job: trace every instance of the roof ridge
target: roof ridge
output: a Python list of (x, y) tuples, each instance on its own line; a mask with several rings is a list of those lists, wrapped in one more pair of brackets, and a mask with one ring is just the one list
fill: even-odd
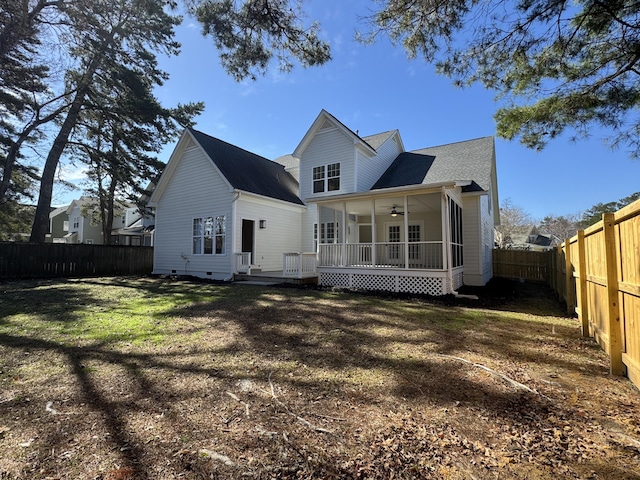
[(423, 150), (435, 148), (442, 147), (464, 143), (487, 139), (491, 138), (495, 138), (495, 136), (493, 135), (487, 135), (489, 136), (484, 136), (470, 139), (452, 142), (447, 143), (443, 144), (420, 148), (419, 149), (408, 151), (411, 153), (416, 153), (421, 150)]
[(190, 127), (187, 128), (191, 131), (205, 136), (213, 140), (221, 142), (234, 148), (240, 150), (260, 159), (274, 164), (282, 167), (282, 165), (274, 161), (256, 153), (226, 141)]
[(373, 134), (364, 136), (362, 137), (363, 139), (365, 138), (377, 136), (385, 134), (393, 133), (400, 130), (396, 129), (390, 129), (392, 130), (388, 130)]
[(377, 151), (374, 147), (369, 144), (366, 140), (346, 125), (340, 120), (335, 116), (329, 112), (325, 109), (322, 109), (324, 112), (341, 125), (357, 138), (367, 145), (370, 148), (374, 151)]

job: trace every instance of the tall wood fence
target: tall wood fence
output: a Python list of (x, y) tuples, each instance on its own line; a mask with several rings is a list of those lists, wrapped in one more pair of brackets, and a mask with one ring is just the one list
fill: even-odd
[(501, 251), (494, 250), (494, 275), (539, 280), (545, 268), (547, 273), (546, 281), (566, 304), (568, 313), (576, 313), (581, 323), (583, 336), (592, 336), (609, 355), (611, 373), (617, 375), (627, 375), (636, 386), (640, 387), (640, 200), (614, 213), (603, 215), (603, 219), (559, 245), (556, 250), (546, 253), (547, 259), (532, 254), (537, 252), (513, 252), (519, 254), (510, 256)]
[(0, 246), (0, 279), (67, 277), (101, 276), (120, 275), (138, 275), (151, 273), (153, 268), (153, 247), (114, 246), (75, 244), (41, 244), (2, 242)]
[(610, 369), (612, 374), (627, 375), (636, 386), (640, 387), (640, 200), (614, 213), (603, 215), (603, 219), (560, 245), (555, 253), (559, 263), (564, 265), (564, 274), (558, 273), (557, 293), (566, 301), (569, 313), (576, 312), (581, 322), (583, 335), (594, 337), (610, 357)]

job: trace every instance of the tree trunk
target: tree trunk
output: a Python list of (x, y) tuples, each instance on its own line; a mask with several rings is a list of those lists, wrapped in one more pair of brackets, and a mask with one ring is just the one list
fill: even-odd
[(55, 177), (55, 173), (59, 164), (60, 159), (65, 149), (72, 131), (76, 125), (95, 74), (103, 60), (106, 48), (113, 42), (116, 28), (106, 37), (92, 59), (78, 84), (77, 90), (66, 117), (47, 157), (42, 174), (38, 202), (30, 238), (30, 242), (45, 243), (49, 225), (49, 215)]
[(55, 176), (59, 161), (66, 146), (73, 127), (76, 125), (79, 114), (83, 105), (87, 88), (85, 87), (77, 92), (73, 102), (58, 134), (56, 137), (47, 157), (42, 174), (38, 200), (35, 216), (30, 238), (30, 242), (40, 243), (44, 243), (49, 229), (49, 216)]

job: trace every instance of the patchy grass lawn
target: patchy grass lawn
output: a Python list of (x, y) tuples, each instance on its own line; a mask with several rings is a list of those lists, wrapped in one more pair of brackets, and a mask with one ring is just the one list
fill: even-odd
[(516, 479), (570, 478), (640, 479), (640, 395), (626, 379), (609, 376), (606, 356), (592, 340), (580, 338), (577, 320), (566, 318), (545, 288), (510, 284), (504, 299), (494, 297), (465, 305), (320, 291), (199, 283), (146, 278), (99, 279), (13, 282), (0, 285), (0, 479), (50, 479), (351, 478)]

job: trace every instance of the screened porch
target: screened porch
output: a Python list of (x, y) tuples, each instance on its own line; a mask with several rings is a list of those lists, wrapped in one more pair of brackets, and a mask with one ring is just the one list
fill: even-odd
[(340, 285), (358, 288), (440, 294), (447, 294), (462, 284), (463, 262), (462, 213), (459, 189), (440, 187), (435, 189), (424, 189), (407, 193), (371, 195), (358, 194), (346, 195), (339, 199), (317, 201), (318, 220), (314, 227), (314, 246), (317, 252), (317, 267), (320, 283), (326, 285)]
[[(318, 267), (342, 266), (347, 267), (396, 268), (441, 270), (448, 267), (458, 267), (463, 264), (462, 221), (462, 209), (450, 196), (439, 192), (392, 197), (360, 199), (333, 203), (318, 203), (318, 223), (314, 225), (314, 240), (318, 251)], [(444, 245), (450, 245), (450, 253), (445, 249)]]

